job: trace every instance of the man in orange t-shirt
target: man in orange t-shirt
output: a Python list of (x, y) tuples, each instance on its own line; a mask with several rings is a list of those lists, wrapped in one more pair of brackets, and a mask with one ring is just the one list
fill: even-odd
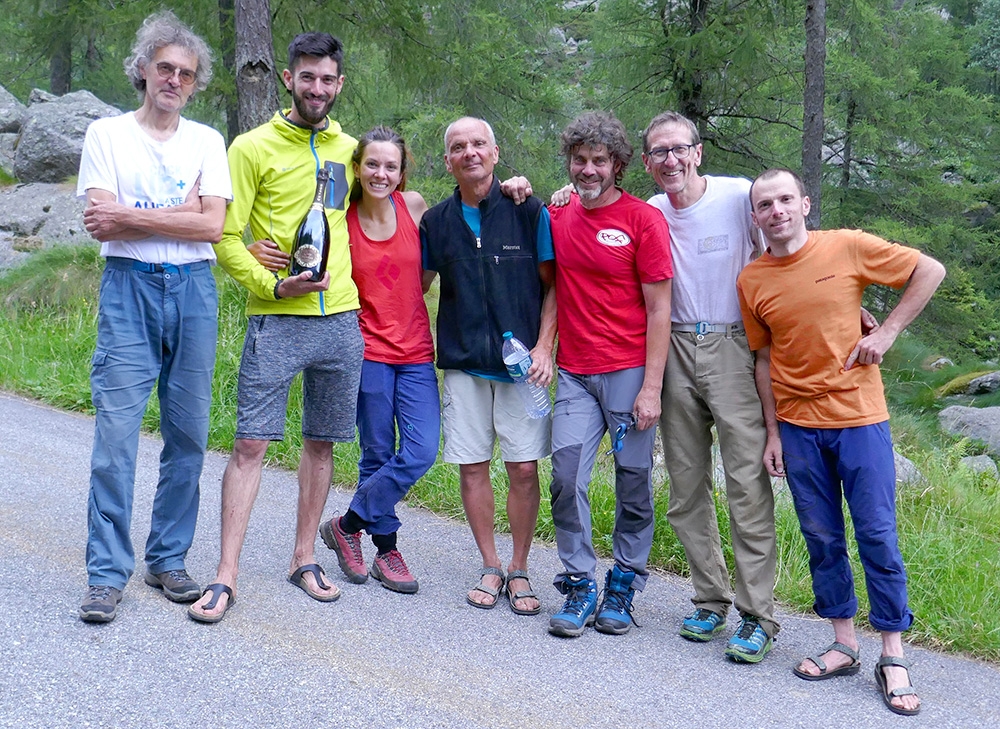
[[(858, 609), (846, 542), (841, 498), (846, 498), (851, 514), (870, 603), (870, 622), (882, 635), (882, 656), (874, 669), (886, 706), (897, 714), (916, 714), (921, 703), (910, 683), (900, 635), (914, 620), (907, 604), (906, 577), (896, 532), (894, 463), (888, 417), (878, 365), (899, 334), (923, 309), (945, 275), (944, 266), (924, 254), (859, 231), (807, 231), (805, 220), (811, 206), (800, 177), (788, 170), (771, 169), (758, 176), (750, 190), (752, 215), (768, 246), (767, 252), (740, 273), (737, 286), (749, 345), (756, 353), (756, 376), (769, 436), (763, 459), (771, 475), (786, 476), (809, 553), (816, 613), (832, 622), (836, 639), (817, 655), (803, 659), (793, 670), (798, 677), (811, 681), (856, 674), (860, 667), (853, 617)], [(907, 289), (882, 326), (863, 337), (857, 313), (865, 287), (874, 283)]]

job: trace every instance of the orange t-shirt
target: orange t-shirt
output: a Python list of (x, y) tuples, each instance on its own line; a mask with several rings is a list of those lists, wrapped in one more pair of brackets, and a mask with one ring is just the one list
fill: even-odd
[(810, 231), (806, 245), (791, 256), (775, 257), (768, 252), (745, 268), (738, 278), (737, 289), (750, 348), (754, 350), (770, 345), (770, 372), (779, 421), (815, 428), (843, 428), (874, 424), (889, 419), (878, 365), (856, 366), (846, 372), (843, 366), (861, 337), (859, 310), (864, 289), (873, 282), (900, 289), (910, 278), (921, 252), (856, 230)]

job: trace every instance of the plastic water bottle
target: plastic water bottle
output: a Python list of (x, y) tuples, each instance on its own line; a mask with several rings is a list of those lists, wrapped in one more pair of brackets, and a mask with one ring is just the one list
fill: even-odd
[(534, 419), (539, 419), (547, 416), (551, 408), (548, 391), (544, 388), (537, 384), (533, 384), (528, 381), (528, 370), (532, 363), (530, 353), (523, 343), (513, 336), (512, 332), (508, 331), (503, 334), (504, 340), (502, 351), (504, 363), (510, 376), (514, 381), (524, 403), (528, 416)]

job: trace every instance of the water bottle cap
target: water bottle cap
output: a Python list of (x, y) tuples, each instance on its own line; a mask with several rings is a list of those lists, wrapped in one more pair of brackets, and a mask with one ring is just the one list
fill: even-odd
[(502, 334), (504, 339), (512, 339), (513, 335), (512, 331), (507, 331)]

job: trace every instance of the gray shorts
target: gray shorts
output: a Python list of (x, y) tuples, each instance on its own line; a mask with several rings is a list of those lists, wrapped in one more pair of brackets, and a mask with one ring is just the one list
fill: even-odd
[(237, 426), (236, 439), (279, 441), (283, 439), (289, 389), (296, 374), (303, 371), (303, 400), (302, 433), (305, 439), (330, 442), (349, 442), (354, 440), (357, 400), (364, 347), (355, 310), (328, 316), (255, 315), (249, 318), (239, 372)]

